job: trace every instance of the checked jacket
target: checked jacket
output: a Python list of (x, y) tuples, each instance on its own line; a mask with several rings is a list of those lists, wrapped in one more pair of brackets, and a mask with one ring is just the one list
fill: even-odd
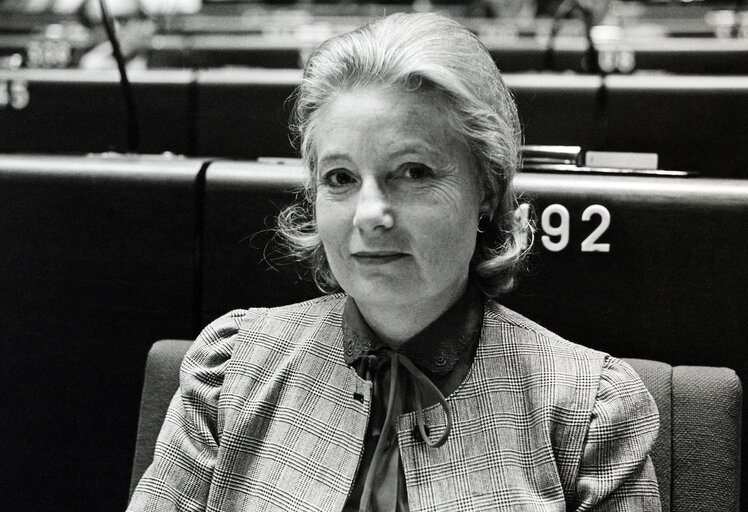
[[(340, 511), (353, 484), (363, 447), (371, 401), (371, 385), (344, 362), (342, 316), (346, 296), (337, 294), (290, 306), (233, 311), (206, 327), (188, 352), (181, 366), (180, 389), (172, 400), (156, 446), (154, 460), (137, 487), (127, 511)], [(568, 342), (492, 300), (486, 301), (480, 342), (472, 366), (462, 384), (446, 398), (455, 422), (447, 442), (439, 448), (430, 448), (416, 433), (415, 412), (397, 418), (398, 440), (411, 510), (473, 511), (660, 511), (658, 486), (649, 454), (659, 427), (657, 408), (641, 380), (627, 364), (609, 355)], [(438, 437), (444, 430), (447, 419), (438, 404), (424, 410), (430, 436)]]

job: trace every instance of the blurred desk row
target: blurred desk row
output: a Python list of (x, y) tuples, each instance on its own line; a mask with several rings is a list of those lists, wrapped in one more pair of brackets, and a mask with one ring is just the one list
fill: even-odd
[[(175, 30), (164, 30), (171, 26), (149, 21), (133, 21), (122, 25), (118, 33), (128, 59), (148, 68), (212, 68), (224, 66), (254, 66), (278, 68), (300, 68), (305, 58), (315, 46), (332, 35), (353, 29), (371, 18), (328, 17), (312, 21), (252, 18), (248, 21), (233, 17), (210, 17), (199, 23), (180, 22)], [(626, 72), (649, 70), (681, 74), (748, 74), (748, 37), (724, 38), (687, 36), (671, 38), (649, 24), (626, 29), (616, 26), (596, 26), (591, 34), (600, 57), (603, 70)], [(472, 21), (472, 27), (489, 49), (502, 72), (547, 71), (585, 71), (582, 64), (588, 45), (584, 30), (578, 23), (569, 23), (550, 42), (548, 24), (528, 26), (522, 23), (490, 22)], [(55, 68), (92, 66), (86, 54), (100, 52), (99, 44), (106, 44), (103, 29), (85, 27), (74, 21), (40, 27), (30, 32), (0, 29), (0, 64), (4, 67)], [(623, 53), (627, 61), (625, 66), (606, 67), (607, 61)]]
[[(130, 72), (140, 134), (137, 148), (128, 147), (128, 123), (116, 70), (0, 70), (0, 153), (80, 153), (133, 150), (140, 153), (170, 152), (183, 155), (247, 159), (296, 156), (288, 137), (289, 97), (301, 79), (300, 70), (240, 69), (227, 68), (199, 70), (143, 70)], [(557, 73), (505, 73), (504, 78), (517, 100), (526, 144), (581, 146), (585, 150), (657, 153), (660, 168), (720, 177), (747, 177), (748, 127), (745, 114), (748, 103), (748, 76), (678, 76), (647, 74), (601, 76)]]
[[(636, 57), (621, 71), (654, 70), (686, 74), (748, 74), (748, 10), (740, 10), (740, 3), (697, 2), (688, 6), (647, 2), (590, 2), (588, 21), (582, 22), (583, 3), (557, 19), (552, 16), (560, 1), (552, 2), (545, 10), (535, 2), (488, 0), (449, 2), (424, 0), (420, 3), (363, 4), (354, 2), (322, 4), (311, 2), (281, 6), (238, 1), (205, 3), (198, 13), (180, 14), (149, 11), (141, 5), (140, 11), (119, 18), (118, 34), (130, 59), (144, 58), (149, 67), (215, 67), (234, 65), (286, 68), (298, 66), (312, 47), (333, 35), (351, 30), (386, 14), (398, 11), (435, 10), (455, 18), (468, 27), (488, 46), (502, 71), (557, 70), (581, 71), (580, 64), (590, 38), (600, 52), (623, 51)], [(90, 10), (82, 9), (74, 14), (30, 13), (4, 8), (0, 0), (0, 57), (18, 56), (10, 63), (25, 67), (78, 67), (87, 51), (95, 51), (106, 39), (99, 15), (92, 17)], [(167, 2), (177, 11), (178, 2)], [(556, 58), (548, 59), (549, 47)]]
[[(150, 68), (168, 67), (199, 68), (222, 66), (253, 66), (279, 68), (299, 68), (317, 42), (313, 35), (311, 40), (306, 42), (281, 33), (268, 35), (206, 34), (163, 34), (153, 36), (148, 47), (141, 49)], [(633, 59), (621, 71), (650, 70), (682, 74), (748, 74), (748, 39), (717, 39), (640, 37), (619, 44), (626, 49), (626, 59)], [(582, 37), (567, 36), (558, 38), (549, 49), (545, 38), (523, 37), (508, 37), (499, 32), (482, 38), (501, 72), (548, 71), (583, 71), (583, 59), (587, 50), (587, 41)], [(615, 50), (608, 53), (601, 49), (601, 60), (614, 58)]]

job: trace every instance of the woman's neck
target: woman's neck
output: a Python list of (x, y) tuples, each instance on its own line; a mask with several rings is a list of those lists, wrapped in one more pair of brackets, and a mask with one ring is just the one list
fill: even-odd
[(375, 303), (353, 297), (363, 318), (375, 334), (384, 342), (391, 347), (396, 349), (423, 330), (443, 314), (465, 294), (467, 287), (467, 280), (460, 285), (453, 288), (451, 293), (446, 293), (437, 297), (430, 297), (418, 302), (405, 304)]

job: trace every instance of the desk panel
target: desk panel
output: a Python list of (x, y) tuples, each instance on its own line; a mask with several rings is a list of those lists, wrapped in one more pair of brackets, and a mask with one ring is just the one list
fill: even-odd
[[(113, 70), (0, 70), (0, 87), (5, 89), (8, 100), (0, 103), (0, 153), (82, 153), (112, 151), (123, 152), (127, 150), (127, 116), (118, 73)], [(131, 72), (129, 76), (133, 89), (140, 129), (140, 153), (160, 153), (166, 151), (181, 154), (190, 153), (192, 136), (190, 84), (194, 81), (192, 72), (173, 70)]]
[[(504, 77), (518, 104), (525, 143), (581, 146), (584, 150), (651, 152), (659, 154), (659, 168), (718, 177), (743, 177), (748, 156), (748, 123), (741, 114), (748, 103), (748, 77), (661, 76), (657, 75), (609, 76), (507, 73)], [(140, 129), (140, 153), (160, 153), (166, 151), (191, 155), (253, 159), (263, 156), (289, 157), (297, 155), (289, 140), (288, 126), (292, 103), (289, 98), (302, 77), (299, 70), (224, 69), (196, 71), (143, 71), (132, 74)], [(126, 149), (126, 114), (116, 73), (73, 70), (0, 71), (0, 152), (83, 153)]]
[(288, 99), (301, 80), (301, 70), (248, 70), (224, 69), (197, 71), (197, 108), (195, 116), (196, 154), (220, 156), (245, 159), (255, 159), (262, 156), (295, 156), (296, 152), (290, 143), (288, 127), (292, 104)]
[[(504, 74), (507, 84), (517, 101), (526, 144), (578, 145), (587, 150), (650, 152), (658, 153), (661, 169), (697, 172), (706, 176), (737, 177), (746, 176), (745, 164), (748, 160), (748, 122), (740, 114), (748, 103), (748, 77), (731, 77), (611, 76), (604, 78), (588, 75), (538, 74)], [(296, 156), (288, 141), (287, 126), (292, 104), (286, 101), (300, 80), (301, 72), (293, 70), (248, 70), (230, 69), (198, 72), (198, 104), (196, 118), (197, 154), (226, 156), (242, 159), (252, 159), (262, 156)]]
[(76, 158), (3, 155), (0, 161), (0, 352), (5, 365), (0, 380), (3, 391), (0, 430), (8, 441), (3, 453), (4, 475), (0, 510), (67, 511), (125, 510), (145, 358), (152, 341), (168, 337), (194, 337), (193, 306), (195, 300), (196, 194), (195, 181), (202, 164), (196, 161), (140, 158)]

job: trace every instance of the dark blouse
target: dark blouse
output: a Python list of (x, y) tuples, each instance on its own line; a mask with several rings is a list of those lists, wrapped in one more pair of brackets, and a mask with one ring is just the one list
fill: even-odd
[[(407, 493), (394, 424), (399, 414), (418, 410), (442, 402), (446, 408), (444, 398), (454, 391), (466, 377), (472, 363), (480, 336), (483, 317), (483, 302), (481, 293), (470, 285), (466, 292), (454, 305), (422, 331), (395, 350), (386, 345), (368, 326), (352, 298), (348, 296), (343, 316), (343, 329), (346, 362), (357, 370), (359, 376), (373, 383), (372, 404), (363, 453), (352, 491), (344, 507), (345, 511), (363, 510), (408, 512)], [(423, 441), (438, 447), (447, 439), (448, 429), (442, 440), (430, 439)], [(423, 426), (423, 434), (429, 437), (428, 426), (419, 421)], [(397, 377), (393, 384), (392, 374)]]

